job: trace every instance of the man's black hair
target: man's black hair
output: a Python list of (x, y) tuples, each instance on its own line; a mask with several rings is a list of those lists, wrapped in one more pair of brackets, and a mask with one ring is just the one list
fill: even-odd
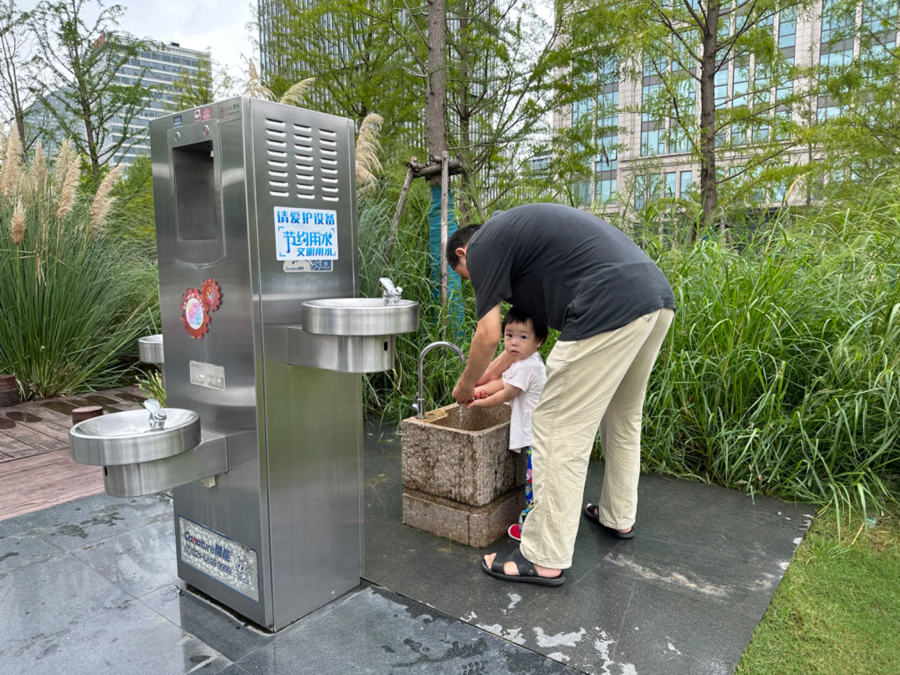
[(542, 344), (546, 339), (548, 335), (548, 326), (543, 322), (529, 315), (515, 306), (511, 306), (504, 316), (502, 323), (502, 328), (505, 329), (508, 323), (512, 322), (517, 323), (526, 324), (530, 321), (537, 340)]
[(470, 225), (465, 227), (457, 229), (449, 238), (446, 247), (446, 256), (449, 267), (454, 270), (461, 260), (456, 253), (456, 248), (465, 247), (474, 234), (478, 231), (481, 225)]

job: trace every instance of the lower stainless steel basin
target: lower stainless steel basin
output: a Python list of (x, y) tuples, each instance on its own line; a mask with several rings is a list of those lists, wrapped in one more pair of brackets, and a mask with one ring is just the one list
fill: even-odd
[(391, 335), (412, 332), (418, 328), (418, 303), (410, 300), (398, 299), (387, 302), (381, 298), (329, 298), (306, 301), (302, 303), (302, 324), (305, 331), (314, 334), (349, 336), (372, 336)]
[(113, 413), (85, 420), (73, 426), (69, 433), (71, 456), (79, 463), (92, 465), (109, 466), (145, 462), (172, 456), (195, 448), (200, 441), (201, 435), (200, 417), (195, 411), (176, 408), (165, 408), (166, 420), (163, 429), (150, 429), (148, 411), (136, 410)]
[(142, 363), (160, 364), (164, 364), (163, 337), (162, 333), (153, 335), (145, 336), (138, 339), (139, 349), (139, 358)]

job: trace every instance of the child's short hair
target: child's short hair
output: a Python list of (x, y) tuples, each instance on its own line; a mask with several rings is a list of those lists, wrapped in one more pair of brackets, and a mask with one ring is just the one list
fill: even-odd
[(504, 330), (509, 322), (526, 324), (530, 321), (536, 338), (541, 344), (545, 341), (548, 335), (548, 326), (544, 322), (529, 315), (515, 306), (510, 306), (505, 315), (502, 322), (502, 327)]

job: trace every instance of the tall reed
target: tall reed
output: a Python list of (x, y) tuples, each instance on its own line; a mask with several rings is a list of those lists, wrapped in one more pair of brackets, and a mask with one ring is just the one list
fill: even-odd
[[(114, 176), (96, 198), (77, 198), (78, 158), (64, 142), (51, 168), (39, 148), (29, 163), (6, 156), (0, 200), (0, 371), (15, 374), (26, 397), (44, 397), (122, 384), (133, 360), (134, 340), (147, 329), (156, 291), (153, 270), (134, 261), (127, 251), (108, 247), (103, 234), (103, 221), (109, 206), (109, 192)], [(7, 140), (7, 150), (15, 143)]]
[(700, 479), (747, 491), (846, 509), (874, 508), (895, 497), (892, 487), (900, 458), (900, 380), (896, 377), (900, 362), (900, 240), (896, 235), (896, 206), (871, 205), (851, 212), (820, 210), (801, 217), (780, 219), (772, 228), (739, 247), (711, 235), (693, 247), (666, 250), (659, 261), (675, 287), (679, 310), (651, 380), (646, 406), (643, 443), (645, 468)]

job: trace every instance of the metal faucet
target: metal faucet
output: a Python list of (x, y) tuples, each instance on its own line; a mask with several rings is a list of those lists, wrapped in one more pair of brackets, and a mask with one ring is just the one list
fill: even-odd
[(425, 419), (425, 409), (423, 375), (423, 364), (425, 355), (434, 348), (441, 346), (450, 348), (456, 352), (461, 362), (466, 363), (466, 358), (461, 349), (454, 344), (446, 341), (436, 341), (425, 346), (420, 353), (418, 364), (418, 393), (414, 407), (417, 412), (417, 419)]
[(150, 430), (158, 430), (163, 429), (167, 418), (167, 415), (164, 408), (162, 408), (158, 400), (150, 398), (144, 401), (143, 406), (149, 413), (149, 418)]
[(397, 304), (401, 298), (402, 291), (402, 287), (396, 286), (394, 285), (390, 278), (383, 277), (378, 280), (384, 288), (383, 299), (385, 304)]

